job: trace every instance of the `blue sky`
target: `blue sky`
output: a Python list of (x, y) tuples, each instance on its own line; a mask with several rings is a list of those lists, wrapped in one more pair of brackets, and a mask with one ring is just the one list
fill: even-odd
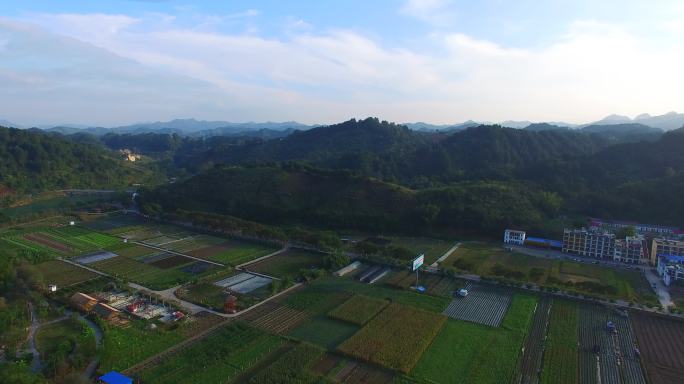
[(463, 1), (451, 0), (299, 1), (43, 1), (0, 2), (0, 114), (0, 118), (26, 125), (60, 123), (111, 125), (189, 117), (236, 121), (295, 120), (310, 123), (330, 123), (353, 117), (374, 116), (400, 122), (422, 121), (451, 124), (469, 119), (484, 121), (520, 120), (586, 122), (614, 113), (633, 116), (645, 111), (656, 115), (683, 108), (681, 63), (684, 58), (684, 4), (680, 1), (560, 1)]

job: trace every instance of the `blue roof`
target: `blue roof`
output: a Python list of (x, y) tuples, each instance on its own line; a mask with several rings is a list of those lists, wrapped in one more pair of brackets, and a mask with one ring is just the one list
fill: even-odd
[(99, 378), (99, 380), (105, 383), (110, 384), (132, 384), (134, 380), (118, 372), (114, 371), (110, 371), (104, 375)]
[(684, 264), (684, 256), (671, 255), (665, 254), (658, 254), (658, 257), (662, 257), (666, 259), (669, 262), (681, 263)]
[(534, 237), (527, 237), (526, 240), (532, 242), (541, 243), (556, 247), (562, 247), (562, 242), (560, 241), (547, 239)]

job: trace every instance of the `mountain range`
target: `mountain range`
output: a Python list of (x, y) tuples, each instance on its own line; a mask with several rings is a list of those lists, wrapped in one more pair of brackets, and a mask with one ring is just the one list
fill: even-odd
[[(70, 124), (38, 127), (44, 130), (68, 135), (78, 133), (87, 133), (99, 136), (109, 133), (134, 134), (154, 132), (159, 133), (173, 133), (193, 137), (229, 136), (234, 135), (250, 135), (255, 131), (262, 131), (262, 136), (275, 137), (284, 135), (274, 133), (282, 131), (291, 132), (298, 130), (307, 130), (321, 125), (308, 125), (292, 121), (288, 122), (256, 122), (236, 123), (225, 121), (204, 121), (191, 119), (177, 119), (166, 122), (152, 122), (113, 127), (89, 127), (81, 125)], [(456, 131), (479, 125), (491, 125), (495, 124), (511, 128), (531, 128), (538, 131), (543, 123), (556, 127), (579, 129), (594, 125), (603, 125), (638, 124), (666, 131), (681, 128), (684, 124), (684, 113), (670, 112), (663, 115), (652, 116), (645, 113), (632, 118), (625, 116), (613, 114), (594, 122), (582, 124), (575, 124), (558, 121), (539, 122), (507, 120), (499, 123), (469, 120), (461, 123), (451, 124), (432, 124), (423, 122), (407, 123), (402, 124), (413, 130), (426, 132), (431, 131), (449, 132)], [(9, 121), (0, 119), (0, 126), (23, 128), (27, 127)]]

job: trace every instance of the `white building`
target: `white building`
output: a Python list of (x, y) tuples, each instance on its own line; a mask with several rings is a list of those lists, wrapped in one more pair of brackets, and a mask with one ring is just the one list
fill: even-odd
[(504, 244), (524, 245), (525, 240), (526, 236), (526, 232), (517, 230), (506, 229), (504, 235)]

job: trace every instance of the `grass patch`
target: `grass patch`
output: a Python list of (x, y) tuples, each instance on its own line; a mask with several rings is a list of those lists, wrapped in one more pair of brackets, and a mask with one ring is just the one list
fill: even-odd
[(75, 266), (59, 260), (52, 260), (35, 265), (36, 269), (40, 272), (43, 277), (43, 281), (47, 284), (56, 284), (60, 288), (78, 283), (95, 278), (99, 275), (91, 271), (81, 268)]
[(355, 295), (344, 303), (328, 313), (330, 317), (358, 325), (363, 325), (365, 324), (378, 313), (389, 304), (386, 300), (380, 299), (357, 295)]
[(443, 315), (396, 304), (390, 305), (373, 319), (355, 335), (338, 347), (339, 351), (354, 357), (406, 373), (410, 372), (439, 331), (447, 318)]
[(450, 382), (455, 378), (468, 383), (490, 383), (495, 384), (509, 382), (516, 371), (520, 352), (533, 315), (536, 297), (529, 295), (516, 294), (501, 327), (495, 328), (473, 323), (449, 319), (430, 347), (423, 356), (413, 373), (416, 378), (433, 382)]
[(425, 264), (427, 265), (431, 264), (444, 254), (448, 250), (453, 246), (453, 242), (438, 239), (419, 237), (391, 237), (391, 245), (405, 248), (414, 253), (416, 256), (422, 253), (425, 253)]
[(578, 335), (579, 307), (576, 302), (572, 302), (554, 299), (551, 309), (546, 348), (544, 354), (543, 369), (541, 377), (541, 383), (556, 384), (572, 384), (577, 382), (578, 362), (578, 349), (577, 345)]
[(334, 350), (340, 344), (357, 332), (359, 328), (357, 326), (323, 316), (317, 316), (308, 320), (289, 333), (289, 336), (318, 345), (329, 350)]

